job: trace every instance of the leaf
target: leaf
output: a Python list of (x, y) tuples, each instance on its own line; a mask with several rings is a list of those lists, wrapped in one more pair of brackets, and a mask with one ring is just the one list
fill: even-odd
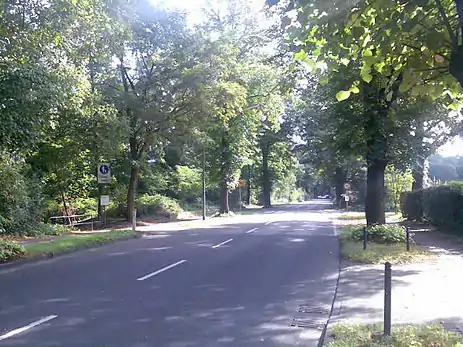
[(458, 111), (460, 106), (459, 102), (456, 101), (454, 102), (447, 107), (450, 109), (456, 111)]
[(329, 81), (329, 80), (327, 76), (321, 76), (319, 80), (319, 83), (323, 86), (327, 85)]
[(350, 97), (351, 91), (341, 91), (336, 94), (336, 97), (338, 101), (342, 101), (348, 99)]
[(355, 85), (354, 85), (348, 90), (351, 92), (355, 94), (361, 93), (360, 92), (359, 88)]
[(298, 61), (303, 61), (307, 59), (307, 55), (305, 51), (301, 49), (300, 51), (294, 54), (294, 59)]
[(345, 58), (341, 58), (341, 60), (340, 60), (343, 65), (348, 66), (348, 65), (350, 61), (349, 59)]

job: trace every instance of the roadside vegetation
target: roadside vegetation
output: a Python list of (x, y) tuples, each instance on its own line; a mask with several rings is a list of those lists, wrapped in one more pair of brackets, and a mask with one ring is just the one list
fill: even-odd
[[(459, 160), (452, 160), (452, 173), (434, 169), (442, 162), (434, 160), (430, 166), (426, 160), (452, 137), (461, 133), (459, 114), (462, 97), (463, 73), (451, 57), (461, 51), (456, 38), (460, 37), (459, 7), (448, 1), (441, 5), (407, 2), (407, 10), (376, 0), (346, 5), (343, 21), (333, 7), (323, 12), (309, 13), (326, 7), (323, 0), (311, 0), (310, 7), (297, 0), (268, 0), (265, 9), (254, 8), (245, 0), (223, 0), (210, 2), (194, 25), (185, 12), (145, 0), (114, 1), (30, 0), (6, 3), (0, 11), (1, 116), (0, 133), (0, 238), (55, 234), (50, 218), (76, 215), (84, 222), (103, 219), (103, 213), (111, 220), (130, 222), (136, 208), (139, 220), (174, 220), (186, 212), (200, 214), (204, 187), (209, 215), (223, 216), (246, 206), (258, 205), (267, 208), (278, 202), (295, 202), (318, 196), (335, 196), (335, 206), (346, 209), (346, 195), (350, 209), (365, 210), (367, 225), (386, 224), (386, 212), (399, 212), (403, 193), (443, 183), (427, 173), (438, 174), (443, 180), (459, 179)], [(110, 164), (111, 178), (107, 184), (98, 184), (95, 174), (100, 163)], [(439, 226), (451, 222), (430, 213), (425, 205), (422, 218)], [(109, 195), (109, 206), (102, 207), (99, 196)], [(454, 214), (462, 215), (459, 202), (454, 201)], [(445, 30), (436, 31), (444, 14)], [(57, 219), (64, 224), (72, 224), (69, 218)], [(417, 14), (412, 18), (403, 15), (408, 12)], [(301, 13), (295, 19), (289, 12)]]
[(367, 238), (368, 240), (366, 250), (363, 249), (363, 225), (352, 226), (343, 228), (340, 233), (341, 253), (343, 258), (353, 262), (373, 264), (381, 264), (388, 262), (396, 264), (416, 262), (428, 259), (435, 255), (425, 248), (415, 244), (411, 243), (409, 252), (406, 249), (406, 237), (405, 228), (396, 224), (386, 224), (367, 228)]
[(338, 325), (333, 327), (332, 340), (326, 345), (329, 347), (409, 347), (414, 346), (431, 347), (458, 347), (463, 341), (463, 337), (453, 332), (447, 331), (440, 325), (413, 325), (393, 327), (389, 338), (382, 335), (382, 325), (377, 325)]
[(57, 255), (87, 248), (111, 243), (116, 241), (139, 237), (140, 233), (129, 230), (116, 230), (118, 231), (103, 232), (91, 234), (75, 235), (65, 236), (45, 241), (23, 245), (13, 241), (0, 239), (0, 263), (23, 259), (36, 259), (50, 257)]

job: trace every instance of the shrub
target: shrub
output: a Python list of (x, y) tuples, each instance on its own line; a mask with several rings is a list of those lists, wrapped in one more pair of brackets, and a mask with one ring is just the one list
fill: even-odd
[(97, 199), (93, 198), (77, 198), (76, 200), (71, 203), (73, 204), (71, 204), (75, 214), (96, 214), (97, 212), (97, 208), (98, 204)]
[(12, 241), (7, 240), (3, 239), (0, 239), (0, 262), (5, 262), (23, 258), (26, 252), (24, 247), (23, 246)]
[[(371, 226), (367, 228), (367, 233), (368, 241), (380, 243), (384, 243), (388, 244), (406, 242), (406, 235), (405, 228), (397, 224), (385, 224), (381, 225)], [(348, 229), (348, 237), (355, 241), (363, 241), (363, 226), (353, 226)]]
[(423, 190), (415, 190), (417, 191), (406, 192), (402, 194), (400, 207), (403, 217), (410, 221), (418, 221), (422, 220), (423, 216)]
[(172, 198), (166, 197), (158, 194), (152, 195), (148, 195), (147, 194), (140, 196), (137, 200), (137, 214), (141, 216), (159, 216), (166, 217), (170, 218), (180, 212), (182, 212), (182, 209), (177, 200)]
[(423, 191), (423, 212), (424, 218), (431, 224), (446, 229), (456, 229), (463, 226), (463, 189), (454, 184), (448, 185), (428, 188)]

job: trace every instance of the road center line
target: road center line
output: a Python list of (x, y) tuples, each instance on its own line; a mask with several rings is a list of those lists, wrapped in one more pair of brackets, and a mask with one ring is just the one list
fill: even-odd
[(253, 229), (246, 231), (246, 234), (252, 233), (253, 232), (259, 229), (257, 228), (253, 228)]
[(177, 262), (160, 269), (156, 271), (139, 278), (137, 278), (137, 281), (142, 281), (159, 274), (163, 272), (179, 265), (186, 262), (186, 260), (182, 260)]
[(5, 334), (0, 336), (0, 341), (11, 337), (19, 334), (35, 327), (46, 322), (56, 318), (59, 317), (56, 315), (51, 315), (31, 323), (25, 326), (11, 331)]
[(212, 246), (212, 248), (217, 248), (230, 242), (233, 241), (233, 238), (231, 238), (227, 240), (216, 245)]

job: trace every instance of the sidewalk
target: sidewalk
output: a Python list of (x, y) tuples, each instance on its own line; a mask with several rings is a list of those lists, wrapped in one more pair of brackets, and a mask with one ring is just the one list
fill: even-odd
[[(463, 290), (463, 239), (450, 235), (433, 232), (417, 232), (415, 236), (416, 243), (427, 247), (438, 254), (438, 258), (422, 263), (392, 266), (392, 324), (443, 324), (444, 328), (463, 333), (463, 301), (461, 297)], [(358, 265), (343, 261), (341, 265), (341, 272), (337, 294), (332, 315), (326, 336), (325, 344), (330, 341), (331, 329), (335, 324), (360, 324), (381, 323), (383, 319), (383, 312), (384, 294), (383, 290), (384, 276), (384, 265)]]

